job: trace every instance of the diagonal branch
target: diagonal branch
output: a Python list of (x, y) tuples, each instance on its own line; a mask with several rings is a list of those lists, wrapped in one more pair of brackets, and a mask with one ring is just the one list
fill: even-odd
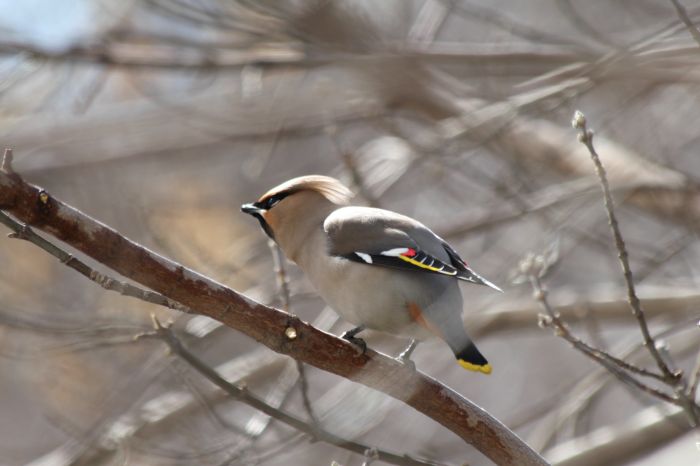
[(695, 41), (700, 45), (700, 32), (694, 24), (688, 15), (687, 11), (683, 5), (681, 4), (679, 0), (670, 0), (675, 8), (677, 13), (679, 17), (686, 27), (692, 36)]
[(4, 212), (0, 210), (0, 222), (14, 231), (7, 237), (29, 241), (58, 259), (63, 264), (79, 273), (107, 290), (114, 291), (123, 295), (136, 298), (154, 304), (163, 306), (186, 313), (193, 313), (189, 308), (159, 293), (141, 288), (124, 281), (117, 280), (94, 269), (84, 262), (39, 235), (30, 227), (15, 220)]
[(353, 344), (321, 331), (296, 318), (278, 310), (263, 305), (183, 266), (153, 252), (121, 235), (116, 231), (57, 199), (41, 188), (29, 184), (16, 174), (0, 170), (0, 207), (21, 221), (52, 235), (95, 260), (128, 278), (190, 308), (195, 312), (206, 315), (242, 332), (275, 351), (380, 391), (405, 403), (446, 427), (497, 464), (544, 465), (545, 461), (499, 421), (462, 396), (431, 378), (375, 351), (369, 350), (364, 354), (358, 354)]

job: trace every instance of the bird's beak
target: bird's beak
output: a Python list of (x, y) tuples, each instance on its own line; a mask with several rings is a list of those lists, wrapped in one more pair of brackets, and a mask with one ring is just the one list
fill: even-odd
[(275, 236), (273, 231), (269, 224), (266, 221), (263, 215), (267, 210), (257, 206), (253, 203), (249, 203), (241, 205), (241, 211), (250, 215), (256, 218), (259, 222), (262, 228), (268, 237), (275, 240)]
[(262, 214), (263, 211), (264, 213), (264, 209), (262, 209), (256, 206), (252, 203), (247, 203), (249, 204), (243, 204), (241, 207), (241, 211), (248, 214), (255, 216), (257, 214)]

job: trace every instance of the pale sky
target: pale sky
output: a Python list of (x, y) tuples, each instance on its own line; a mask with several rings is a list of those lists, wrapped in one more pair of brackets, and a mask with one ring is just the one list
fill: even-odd
[(92, 0), (0, 0), (0, 26), (3, 30), (3, 34), (9, 32), (13, 40), (27, 41), (47, 51), (56, 53), (66, 50), (76, 43), (97, 31), (100, 22), (93, 20), (100, 2)]

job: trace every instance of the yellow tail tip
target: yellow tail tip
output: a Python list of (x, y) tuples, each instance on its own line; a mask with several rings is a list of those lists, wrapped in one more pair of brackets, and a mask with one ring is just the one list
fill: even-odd
[(459, 359), (458, 364), (465, 369), (472, 371), (480, 372), (486, 374), (490, 374), (492, 371), (492, 367), (490, 364), (480, 365), (475, 364)]

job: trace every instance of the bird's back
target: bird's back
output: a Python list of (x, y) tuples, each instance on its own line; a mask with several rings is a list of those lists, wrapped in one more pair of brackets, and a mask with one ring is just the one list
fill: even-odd
[[(424, 339), (432, 335), (423, 325), (416, 325), (416, 316), (409, 313), (409, 308), (418, 309), (431, 319), (451, 325), (461, 325), (462, 299), (457, 280), (450, 277), (405, 270), (373, 266), (349, 260), (341, 256), (346, 252), (394, 247), (407, 241), (417, 244), (442, 260), (449, 260), (447, 252), (431, 243), (440, 241), (429, 229), (411, 218), (387, 210), (364, 207), (343, 207), (332, 212), (324, 222), (324, 228), (315, 230), (306, 243), (297, 262), (324, 300), (346, 320), (356, 325), (362, 325), (385, 332)], [(329, 252), (318, 257), (319, 250)]]

